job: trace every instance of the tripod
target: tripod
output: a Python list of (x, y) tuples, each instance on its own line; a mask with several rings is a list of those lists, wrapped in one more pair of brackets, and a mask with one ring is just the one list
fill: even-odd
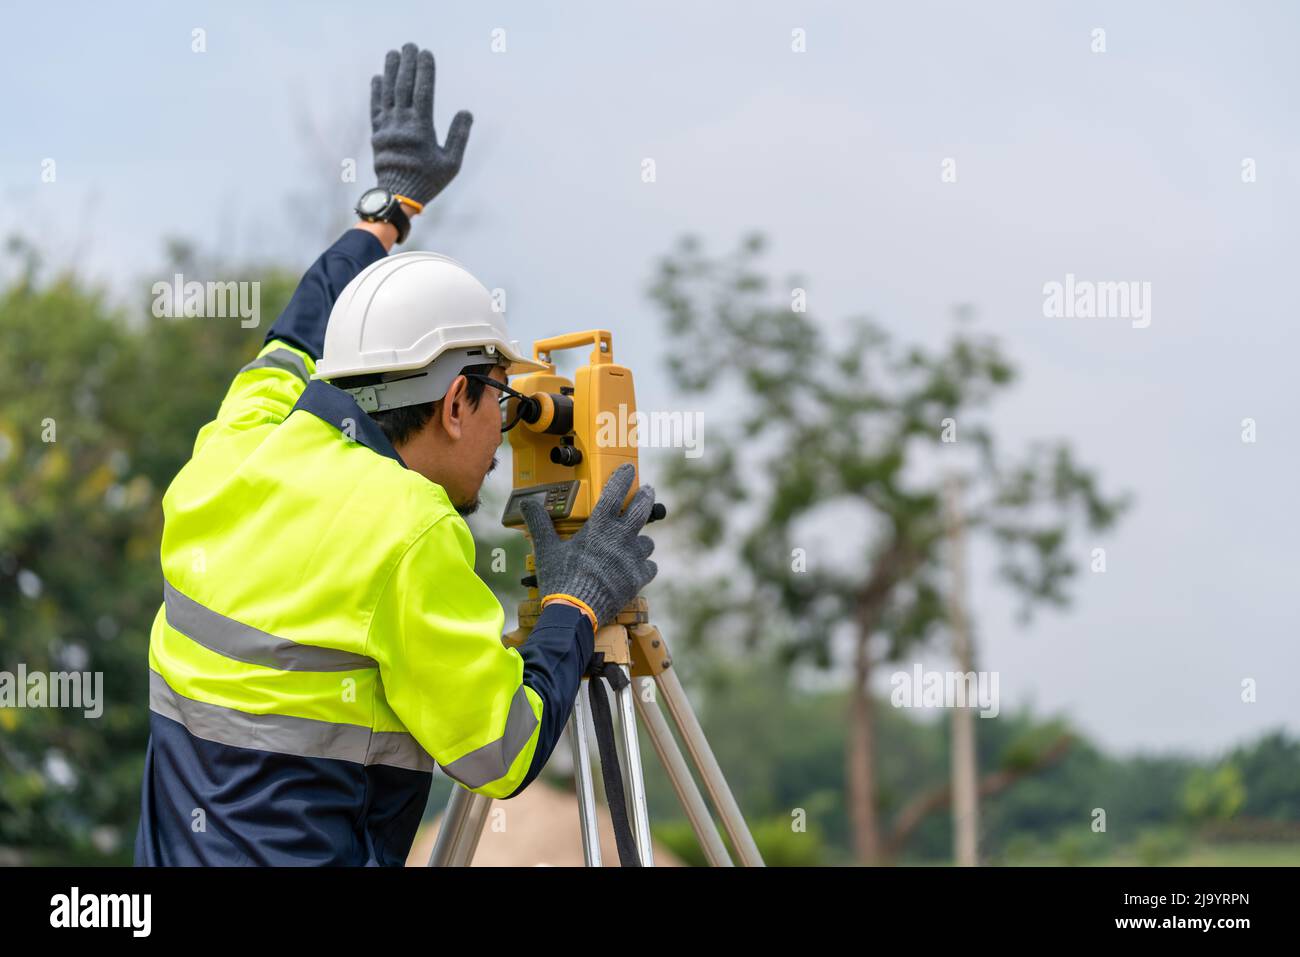
[[(734, 865), (658, 702), (662, 699), (743, 866), (763, 866), (763, 861), (694, 712), (672, 668), (667, 646), (657, 628), (650, 624), (647, 600), (638, 598), (596, 633), (594, 659), (603, 663), (612, 686), (618, 718), (617, 760), (620, 776), (612, 774), (613, 752), (602, 747), (601, 761), (617, 839), (620, 817), (630, 818), (632, 847), (620, 846), (620, 861), (631, 852), (642, 866), (654, 866), (637, 727), (638, 716), (644, 724), (710, 866)], [(603, 731), (580, 690), (567, 728), (573, 759), (585, 865), (603, 867), (588, 733), (595, 723), (599, 740)], [(428, 866), (470, 866), (493, 799), (454, 786)], [(519, 627), (502, 641), (516, 647), (525, 641), (540, 613), (540, 600), (530, 597), (519, 604)], [(583, 677), (593, 695), (607, 696), (604, 686), (590, 687), (597, 677)], [(620, 810), (615, 803), (625, 794), (627, 807)], [(612, 736), (612, 728), (603, 728), (606, 743)]]

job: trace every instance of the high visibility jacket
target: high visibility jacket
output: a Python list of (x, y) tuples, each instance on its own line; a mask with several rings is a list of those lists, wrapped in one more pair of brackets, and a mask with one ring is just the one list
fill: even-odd
[(192, 457), (164, 494), (163, 603), (153, 624), (149, 655), (151, 725), (136, 853), (138, 864), (403, 864), (426, 804), (434, 763), (467, 788), (492, 797), (511, 797), (530, 782), (547, 760), (566, 721), (592, 648), (591, 626), (577, 608), (549, 606), (521, 653), (500, 644), (504, 610), (474, 570), (474, 542), (443, 489), (407, 468), (379, 428), (344, 391), (308, 378), (320, 353), (329, 307), (348, 280), (385, 251), (365, 230), (350, 230), (310, 268), (260, 354), (236, 376), (215, 419), (199, 432)]

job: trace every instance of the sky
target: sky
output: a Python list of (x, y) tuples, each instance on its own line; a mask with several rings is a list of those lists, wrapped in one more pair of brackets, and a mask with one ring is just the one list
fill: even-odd
[[(388, 49), (413, 40), (437, 55), (436, 121), (441, 131), (459, 108), (476, 115), (464, 169), (410, 243), (452, 255), (509, 296), (509, 322), (520, 340), (596, 325), (614, 330), (617, 355), (634, 357), (641, 406), (679, 409), (657, 360), (668, 347), (644, 291), (656, 259), (687, 231), (722, 251), (751, 229), (770, 236), (769, 272), (805, 278), (811, 312), (826, 324), (868, 313), (901, 340), (937, 344), (951, 329), (951, 307), (967, 302), (1023, 370), (994, 419), (1007, 448), (1058, 435), (1136, 504), (1117, 532), (1079, 548), (1106, 547), (1107, 571), (1078, 578), (1073, 608), (1019, 627), (985, 550), (974, 550), (971, 589), (982, 666), (999, 672), (1003, 712), (1022, 704), (1067, 717), (1113, 750), (1214, 753), (1280, 725), (1300, 733), (1300, 641), (1294, 597), (1297, 451), (1294, 411), (1296, 219), (1300, 174), (1300, 72), (1293, 48), (1300, 16), (1293, 4), (789, 3), (386, 3), (381, 7), (328, 3), (31, 4), (8, 12), (0, 43), (0, 234), (32, 237), (54, 264), (75, 265), (127, 300), (143, 301), (161, 266), (164, 236), (184, 236), (237, 262), (270, 257), (303, 269), (330, 239), (369, 180), (368, 84)], [(1044, 316), (1044, 285), (1067, 279), (1150, 283), (1150, 322)], [(361, 168), (355, 183), (339, 177), (346, 160)], [(1256, 681), (1256, 701), (1242, 701), (1244, 679)], [(642, 181), (644, 159), (655, 160), (655, 182)], [(1255, 420), (1255, 442), (1241, 441), (1246, 418)]]

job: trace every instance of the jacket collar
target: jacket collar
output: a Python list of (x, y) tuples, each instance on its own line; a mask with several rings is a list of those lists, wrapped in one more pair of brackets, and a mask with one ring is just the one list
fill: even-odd
[(350, 394), (322, 380), (311, 380), (291, 411), (303, 410), (310, 413), (375, 452), (391, 459), (406, 467), (404, 462), (378, 424), (363, 411)]

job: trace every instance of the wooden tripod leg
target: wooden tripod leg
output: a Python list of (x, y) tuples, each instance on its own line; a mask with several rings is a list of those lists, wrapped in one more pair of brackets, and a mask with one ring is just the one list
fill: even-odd
[(659, 694), (695, 768), (699, 775), (743, 866), (765, 866), (742, 814), (686, 695), (672, 668), (667, 646), (658, 629), (648, 623), (640, 623), (627, 629), (632, 642), (633, 674), (654, 677)]
[(636, 694), (634, 700), (642, 722), (649, 734), (656, 752), (670, 780), (710, 866), (729, 867), (734, 865), (719, 835), (710, 813), (656, 700), (646, 701), (646, 689), (656, 687), (649, 677), (638, 677), (633, 679)]
[(763, 861), (733, 794), (675, 674), (670, 670), (658, 676), (657, 684), (672, 718), (711, 799), (717, 809), (723, 825), (743, 866), (764, 866)]

